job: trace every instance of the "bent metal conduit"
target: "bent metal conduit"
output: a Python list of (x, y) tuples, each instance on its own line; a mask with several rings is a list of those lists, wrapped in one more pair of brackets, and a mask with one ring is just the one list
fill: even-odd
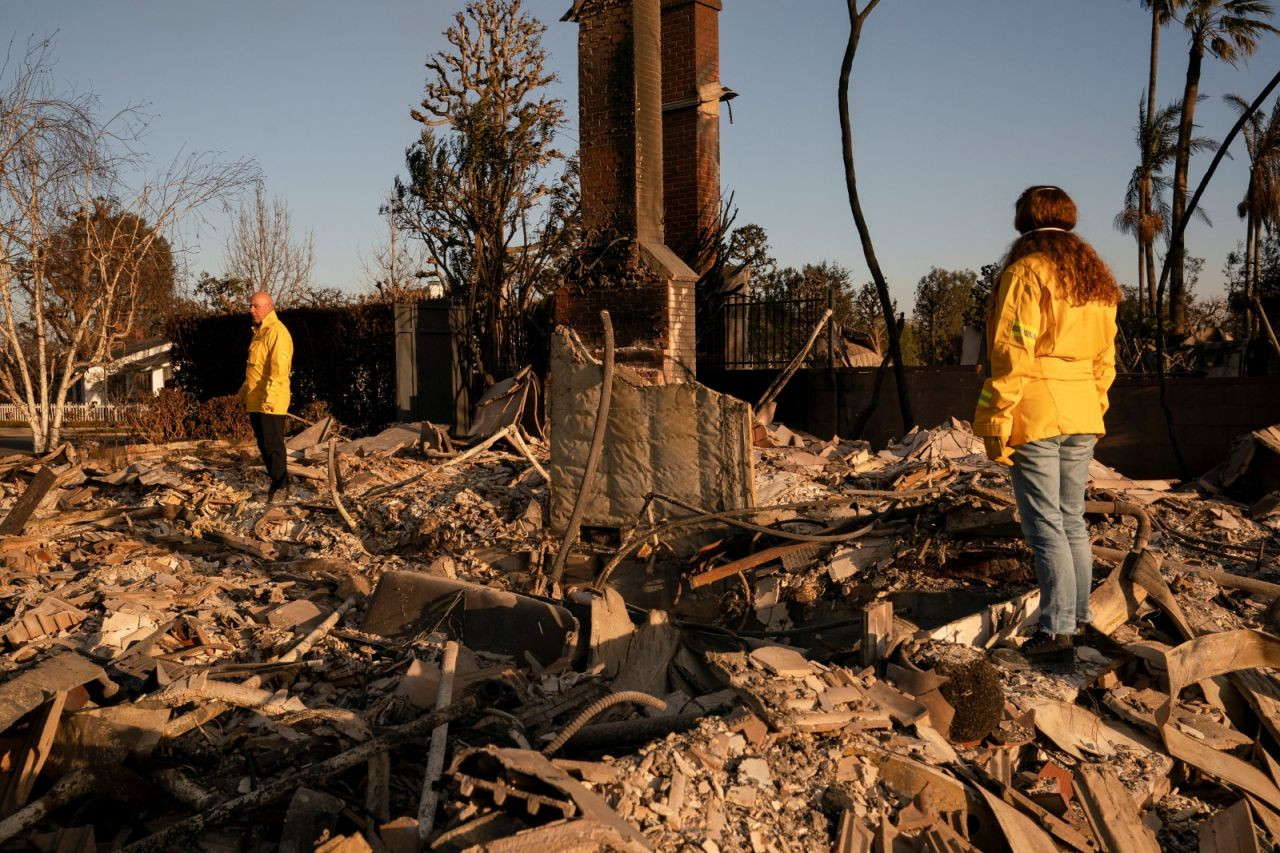
[(668, 705), (665, 701), (639, 691), (621, 691), (603, 697), (588, 707), (569, 723), (560, 734), (541, 751), (548, 757), (559, 749), (590, 720), (612, 706), (626, 702), (630, 702), (645, 705), (660, 711), (665, 711)]
[(1134, 518), (1137, 523), (1137, 528), (1131, 550), (1135, 553), (1139, 553), (1147, 549), (1151, 532), (1151, 522), (1150, 517), (1143, 507), (1135, 503), (1124, 501), (1085, 501), (1085, 512), (1089, 514), (1098, 514), (1122, 516)]
[(553, 594), (561, 579), (569, 551), (577, 537), (578, 530), (594, 483), (595, 475), (601, 455), (609, 412), (614, 370), (614, 340), (613, 329), (608, 311), (603, 309), (600, 313), (604, 342), (604, 356), (602, 381), (595, 425), (582, 480), (561, 545), (556, 554), (548, 579), (548, 592)]

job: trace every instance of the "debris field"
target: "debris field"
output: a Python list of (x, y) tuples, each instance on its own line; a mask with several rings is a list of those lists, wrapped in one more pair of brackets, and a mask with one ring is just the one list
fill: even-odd
[(754, 430), (754, 506), (716, 513), (653, 493), (631, 529), (584, 528), (557, 582), (547, 570), (564, 544), (548, 523), (547, 442), (510, 419), (460, 445), (431, 424), (397, 425), (372, 438), (345, 440), (326, 419), (290, 439), (293, 500), (267, 506), (255, 448), (215, 442), (123, 447), (80, 456), (70, 444), (43, 455), (0, 458), (0, 850), (278, 850), (1050, 851), (1263, 850), (1280, 840), (1280, 569), (1280, 429), (1245, 435), (1221, 467), (1190, 484), (1132, 480), (1095, 462), (1088, 498), (1096, 561), (1092, 627), (1068, 665), (1030, 665), (1016, 652), (1017, 634), (1032, 624), (1039, 597), (1005, 469), (990, 463), (963, 422), (916, 430), (884, 450), (763, 425)]

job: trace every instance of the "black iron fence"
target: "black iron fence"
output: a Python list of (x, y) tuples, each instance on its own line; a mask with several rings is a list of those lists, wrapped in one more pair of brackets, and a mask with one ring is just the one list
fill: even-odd
[[(745, 294), (726, 297), (704, 326), (704, 338), (699, 347), (699, 365), (722, 369), (778, 369), (786, 366), (805, 344), (828, 306), (827, 298), (755, 299)], [(829, 348), (822, 347), (822, 359), (826, 359)]]
[[(802, 348), (829, 305), (826, 297), (778, 299), (760, 299), (745, 295), (733, 295), (724, 299), (699, 326), (698, 364), (717, 369), (779, 369), (785, 367)], [(508, 311), (499, 315), (496, 329), (498, 364), (493, 366), (493, 376), (504, 379), (530, 363), (537, 369), (545, 367), (549, 339), (543, 327), (551, 322), (549, 314), (536, 305), (525, 311)], [(830, 352), (825, 331), (820, 337), (809, 358), (809, 366), (827, 366)]]

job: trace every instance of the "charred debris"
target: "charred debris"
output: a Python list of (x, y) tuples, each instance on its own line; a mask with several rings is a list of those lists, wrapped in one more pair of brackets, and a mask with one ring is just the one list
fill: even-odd
[[(268, 506), (250, 448), (217, 443), (129, 446), (85, 458), (68, 445), (40, 457), (0, 458), (0, 849), (87, 850), (841, 850), (1256, 850), (1280, 843), (1280, 593), (1275, 557), (1280, 511), (1280, 428), (1245, 435), (1220, 468), (1189, 484), (1132, 480), (1095, 462), (1088, 497), (1096, 558), (1093, 632), (1068, 665), (1032, 668), (1002, 648), (1035, 614), (1038, 593), (1007, 478), (961, 421), (913, 431), (886, 449), (799, 434), (706, 398), (694, 432), (654, 414), (629, 441), (680, 443), (703, 504), (626, 477), (625, 454), (601, 461), (597, 490), (607, 505), (588, 506), (576, 538), (557, 520), (575, 503), (548, 479), (583, 477), (544, 437), (533, 384), (525, 373), (486, 394), (464, 440), (424, 422), (351, 441), (326, 419), (291, 438), (294, 501)], [(623, 376), (616, 411), (679, 411)], [(698, 429), (715, 429), (719, 466), (737, 466), (718, 481), (698, 475)], [(591, 523), (627, 506), (627, 525)]]

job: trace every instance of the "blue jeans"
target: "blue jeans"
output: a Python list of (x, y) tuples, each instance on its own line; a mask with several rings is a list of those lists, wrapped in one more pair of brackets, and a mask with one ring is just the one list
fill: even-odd
[(1025, 538), (1034, 552), (1035, 567), (1041, 595), (1039, 625), (1043, 630), (1055, 634), (1073, 634), (1078, 625), (1092, 621), (1089, 607), (1092, 579), (1092, 556), (1084, 512), (1085, 488), (1096, 439), (1092, 434), (1064, 435), (1022, 444), (1012, 448), (1012, 482)]

